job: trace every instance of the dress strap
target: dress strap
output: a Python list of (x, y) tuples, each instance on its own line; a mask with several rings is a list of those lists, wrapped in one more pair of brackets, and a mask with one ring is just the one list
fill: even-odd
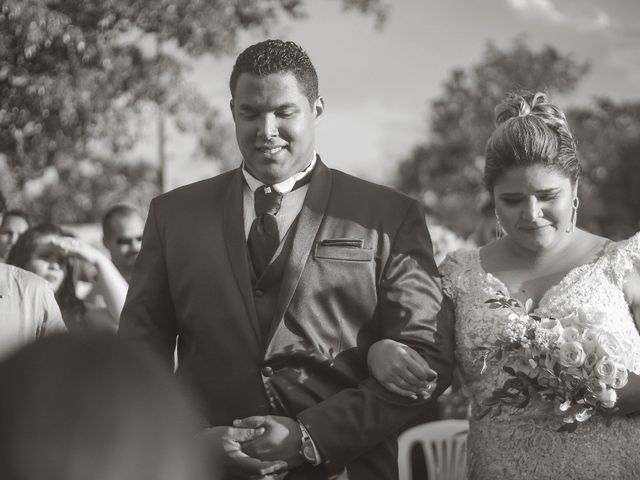
[(609, 246), (605, 255), (608, 261), (608, 273), (617, 287), (622, 288), (632, 270), (640, 268), (640, 231), (633, 236), (626, 240), (613, 243)]

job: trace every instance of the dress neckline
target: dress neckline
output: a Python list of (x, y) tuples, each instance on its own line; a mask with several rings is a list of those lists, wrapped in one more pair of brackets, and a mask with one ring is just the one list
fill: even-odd
[[(559, 281), (545, 290), (540, 299), (531, 312), (537, 312), (545, 302), (552, 292), (559, 289), (572, 278), (577, 275), (579, 271), (585, 270), (594, 266), (603, 259), (611, 247), (617, 243), (609, 240), (603, 246), (595, 257), (591, 261), (574, 267), (570, 269), (563, 275)], [(506, 284), (496, 275), (488, 271), (483, 267), (480, 256), (480, 248), (473, 249), (473, 256), (475, 264), (480, 273), (486, 278), (492, 280), (502, 288), (503, 293), (511, 297), (512, 295)]]

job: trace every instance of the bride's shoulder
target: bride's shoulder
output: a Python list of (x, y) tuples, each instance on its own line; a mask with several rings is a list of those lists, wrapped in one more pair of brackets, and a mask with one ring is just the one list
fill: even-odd
[(603, 256), (605, 268), (614, 279), (616, 284), (623, 285), (629, 277), (632, 271), (640, 272), (640, 232), (624, 240), (618, 241), (609, 241), (605, 247)]
[(612, 241), (608, 240), (605, 249), (610, 257), (616, 257), (629, 258), (640, 262), (640, 232), (636, 232), (635, 234), (626, 239), (618, 241)]
[(475, 257), (478, 253), (478, 248), (461, 248), (450, 252), (446, 256), (439, 266), (440, 273), (445, 277), (454, 277), (469, 269), (473, 262)]

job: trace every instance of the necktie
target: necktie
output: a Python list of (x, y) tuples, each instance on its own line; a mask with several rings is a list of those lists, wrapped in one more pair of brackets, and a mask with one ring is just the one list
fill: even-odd
[[(269, 264), (277, 249), (280, 242), (278, 226), (275, 216), (280, 210), (283, 194), (276, 191), (270, 186), (264, 185), (255, 190), (254, 195), (254, 205), (256, 217), (251, 226), (248, 238), (248, 247), (252, 263), (257, 277), (260, 278), (265, 269)], [(291, 190), (292, 191), (310, 183), (313, 172), (312, 170), (296, 181)]]
[(259, 278), (266, 268), (278, 247), (280, 241), (278, 227), (275, 216), (279, 210), (281, 205), (283, 195), (275, 191), (272, 187), (265, 185), (255, 190), (254, 195), (254, 205), (256, 214), (256, 218), (252, 224), (248, 239), (248, 245), (249, 251), (256, 275)]

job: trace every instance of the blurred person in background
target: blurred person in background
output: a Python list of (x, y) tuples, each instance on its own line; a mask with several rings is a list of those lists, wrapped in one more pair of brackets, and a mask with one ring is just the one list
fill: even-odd
[[(57, 225), (49, 224), (41, 224), (28, 229), (18, 240), (10, 252), (7, 263), (32, 272), (48, 281), (55, 293), (56, 299), (60, 307), (65, 324), (70, 331), (85, 332), (105, 330), (115, 332), (118, 326), (119, 318), (126, 297), (127, 283), (108, 257), (95, 247), (71, 237)], [(91, 264), (97, 272), (96, 283), (103, 295), (105, 306), (92, 304), (77, 297), (71, 258)]]
[(67, 335), (52, 336), (28, 346), (5, 360), (0, 366), (0, 465), (0, 478), (8, 480), (202, 480), (196, 418), (189, 399), (171, 374), (118, 337), (111, 335)]
[[(66, 330), (52, 290), (48, 283), (36, 275), (18, 268), (0, 263), (0, 359), (14, 350), (49, 333)], [(0, 191), (0, 223), (2, 223), (6, 206), (3, 194)]]
[(23, 210), (9, 210), (4, 215), (0, 223), (0, 261), (5, 262), (11, 248), (15, 243), (20, 235), (30, 227), (30, 221), (28, 215)]
[(127, 282), (129, 282), (137, 256), (140, 251), (143, 231), (144, 227), (144, 220), (143, 216), (138, 209), (130, 205), (124, 204), (120, 204), (113, 207), (107, 211), (102, 220), (103, 240), (104, 245), (110, 253), (112, 262), (120, 272)]

